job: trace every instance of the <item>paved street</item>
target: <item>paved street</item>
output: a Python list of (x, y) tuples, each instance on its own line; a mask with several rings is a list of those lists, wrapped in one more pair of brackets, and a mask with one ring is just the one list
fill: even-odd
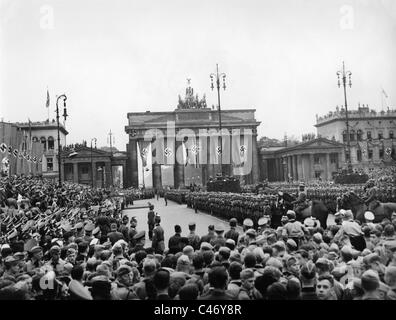
[[(201, 236), (207, 234), (207, 229), (208, 225), (213, 224), (213, 225), (220, 224), (224, 226), (225, 230), (229, 230), (228, 222), (200, 211), (197, 214), (193, 209), (189, 208), (184, 204), (180, 205), (172, 201), (168, 201), (168, 206), (165, 206), (165, 202), (163, 198), (159, 200), (154, 199), (134, 201), (134, 206), (138, 207), (146, 205), (150, 201), (155, 207), (154, 211), (160, 214), (161, 218), (161, 224), (164, 229), (165, 241), (166, 248), (167, 246), (169, 237), (174, 234), (174, 225), (179, 224), (182, 229), (182, 236), (187, 236), (189, 232), (188, 227), (188, 223), (193, 221), (196, 222), (196, 233)], [(130, 208), (124, 210), (124, 214), (127, 214), (129, 218), (135, 216), (138, 222), (137, 231), (146, 230), (146, 246), (152, 245), (150, 240), (149, 242), (148, 235), (147, 214), (149, 210), (148, 208), (133, 209), (131, 205)], [(329, 214), (328, 224), (334, 224), (334, 216)], [(238, 226), (237, 230), (242, 233), (242, 228)]]
[[(172, 201), (168, 201), (168, 206), (165, 206), (165, 201), (161, 197), (159, 201), (154, 199), (134, 201), (134, 206), (139, 206), (146, 205), (149, 201), (155, 206), (154, 211), (160, 214), (161, 218), (161, 224), (164, 229), (165, 240), (165, 244), (167, 248), (169, 236), (174, 235), (174, 225), (179, 224), (182, 229), (182, 236), (187, 236), (189, 232), (188, 223), (193, 221), (196, 222), (196, 233), (201, 236), (207, 234), (208, 225), (213, 224), (213, 225), (222, 224), (227, 231), (229, 228), (228, 221), (224, 221), (215, 217), (199, 211), (195, 213), (194, 209), (188, 208), (186, 204), (180, 205)], [(152, 243), (148, 239), (148, 234), (147, 215), (149, 208), (135, 209), (129, 208), (122, 211), (130, 217), (135, 216), (138, 222), (137, 231), (146, 230), (146, 246), (148, 246)], [(239, 227), (236, 229), (241, 232), (243, 228)]]

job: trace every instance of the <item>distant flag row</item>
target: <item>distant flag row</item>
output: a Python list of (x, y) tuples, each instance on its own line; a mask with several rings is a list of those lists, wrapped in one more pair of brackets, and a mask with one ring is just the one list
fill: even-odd
[(24, 151), (18, 151), (20, 150), (14, 148), (11, 146), (7, 146), (7, 144), (3, 143), (1, 143), (0, 146), (0, 152), (4, 153), (8, 152), (8, 154), (12, 155), (16, 158), (21, 159), (19, 160), (23, 159), (27, 160), (29, 162), (38, 163), (42, 163), (42, 159), (36, 156), (30, 155), (28, 152)]

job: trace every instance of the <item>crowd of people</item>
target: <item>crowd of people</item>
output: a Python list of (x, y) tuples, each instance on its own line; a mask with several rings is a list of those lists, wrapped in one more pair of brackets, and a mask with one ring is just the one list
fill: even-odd
[[(374, 225), (372, 212), (365, 213), (366, 223), (355, 222), (351, 210), (340, 210), (336, 215), (336, 223), (323, 230), (313, 218), (298, 222), (294, 211), (289, 210), (276, 229), (267, 218), (259, 218), (256, 226), (250, 218), (243, 218), (243, 232), (237, 232), (237, 218), (229, 218), (229, 229), (225, 230), (221, 225), (208, 225), (208, 234), (196, 235), (196, 222), (190, 222), (188, 226), (174, 225), (174, 233), (166, 244), (159, 211), (155, 212), (151, 204), (148, 212), (148, 236), (152, 242), (146, 243), (146, 225), (138, 225), (136, 218), (122, 215), (121, 201), (106, 190), (71, 184), (58, 185), (42, 179), (13, 177), (2, 179), (0, 183), (1, 230), (0, 299), (25, 300), (147, 300), (317, 300), (396, 300), (396, 214)], [(239, 199), (233, 198), (229, 211), (237, 206)]]

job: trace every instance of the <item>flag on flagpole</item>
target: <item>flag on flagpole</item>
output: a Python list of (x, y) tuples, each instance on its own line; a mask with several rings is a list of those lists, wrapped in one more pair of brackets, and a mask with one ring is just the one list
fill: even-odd
[(48, 88), (47, 90), (47, 94), (46, 107), (49, 108), (50, 104), (50, 98)]

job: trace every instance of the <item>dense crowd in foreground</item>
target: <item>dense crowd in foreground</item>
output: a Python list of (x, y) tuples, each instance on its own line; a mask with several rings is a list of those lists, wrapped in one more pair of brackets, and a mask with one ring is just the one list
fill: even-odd
[(160, 213), (156, 216), (151, 205), (148, 216), (150, 226), (148, 236), (152, 240), (151, 245), (145, 245), (147, 225), (138, 225), (135, 219), (122, 216), (120, 198), (113, 198), (107, 191), (78, 185), (65, 185), (61, 187), (43, 180), (28, 178), (4, 178), (0, 183), (1, 233), (0, 299), (22, 300), (27, 299), (44, 300), (61, 299), (104, 300), (185, 299), (220, 300), (316, 300), (396, 300), (396, 240), (395, 235), (396, 217), (377, 224), (372, 223), (372, 214), (367, 213), (364, 225), (355, 222), (350, 211), (337, 212), (336, 224), (324, 230), (316, 225), (315, 220), (309, 219), (302, 223), (296, 221), (294, 212), (290, 210), (280, 226), (272, 230), (270, 221), (263, 219), (259, 221), (259, 227), (256, 231), (250, 218), (243, 221), (243, 234), (236, 231), (236, 219), (230, 219), (230, 229), (225, 231), (221, 226), (208, 226), (208, 235), (195, 235), (195, 222), (186, 226), (174, 225), (175, 233), (165, 245)]

